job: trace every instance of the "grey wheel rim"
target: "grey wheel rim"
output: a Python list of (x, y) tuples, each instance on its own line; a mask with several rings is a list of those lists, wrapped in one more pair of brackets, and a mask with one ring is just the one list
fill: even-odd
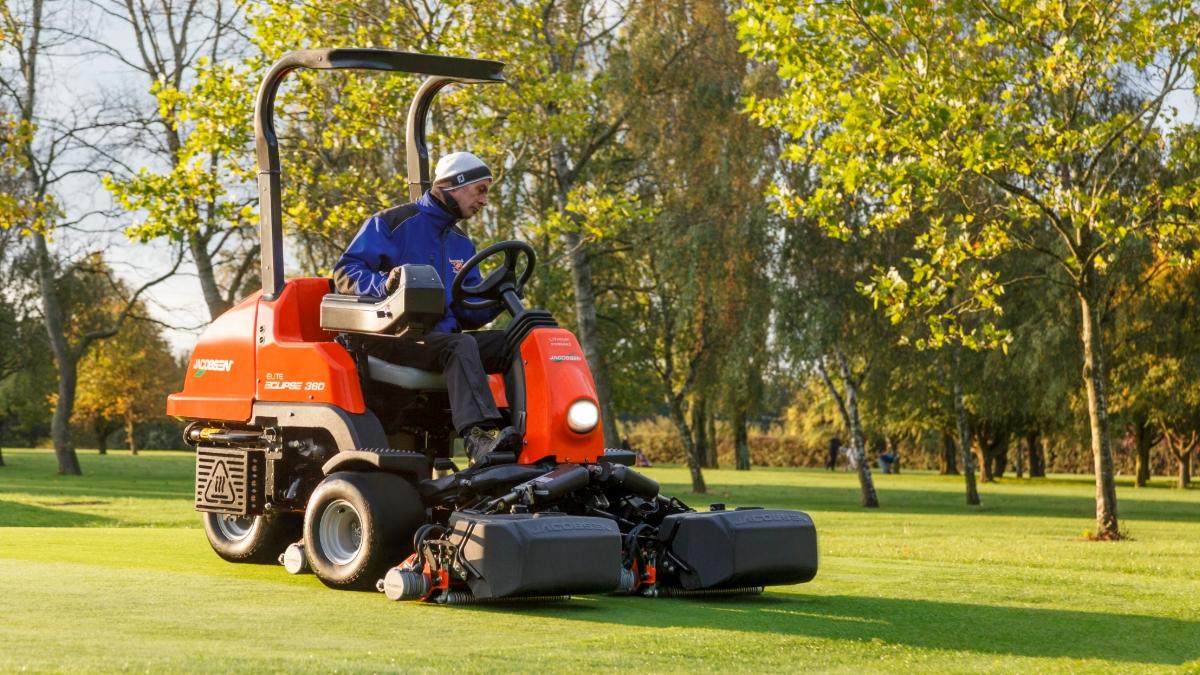
[(351, 563), (361, 552), (362, 544), (362, 520), (355, 507), (346, 500), (338, 499), (330, 504), (323, 510), (318, 527), (320, 548), (325, 557), (335, 564), (344, 565)]
[(227, 515), (218, 515), (216, 518), (216, 524), (217, 528), (224, 537), (231, 541), (241, 541), (250, 536), (256, 523), (256, 517), (243, 517)]

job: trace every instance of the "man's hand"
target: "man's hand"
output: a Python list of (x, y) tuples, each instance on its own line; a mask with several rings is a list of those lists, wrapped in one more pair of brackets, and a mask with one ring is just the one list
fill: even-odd
[(402, 275), (402, 266), (397, 266), (392, 268), (385, 282), (384, 287), (385, 294), (389, 296), (397, 290), (400, 284)]

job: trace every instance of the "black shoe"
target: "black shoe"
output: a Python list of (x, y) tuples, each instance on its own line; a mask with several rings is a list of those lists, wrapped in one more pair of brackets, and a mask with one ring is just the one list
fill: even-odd
[(463, 435), (466, 452), (471, 464), (475, 466), (485, 466), (489, 464), (510, 462), (515, 461), (522, 444), (520, 436), (513, 427), (506, 427), (498, 431), (485, 429), (478, 426), (473, 426)]

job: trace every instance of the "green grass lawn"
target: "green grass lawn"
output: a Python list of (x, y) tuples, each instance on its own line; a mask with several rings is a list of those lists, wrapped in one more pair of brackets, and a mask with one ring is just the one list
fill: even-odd
[(711, 501), (804, 509), (817, 523), (822, 567), (810, 584), (771, 589), (760, 597), (714, 600), (580, 597), (558, 604), (457, 607), (388, 602), (381, 594), (329, 591), (310, 575), (290, 577), (280, 566), (228, 565), (210, 551), (191, 503), (192, 456), (182, 453), (80, 455), (84, 477), (58, 477), (49, 451), (5, 450), (0, 476), (0, 672), (149, 670), (226, 672), (622, 670), (628, 672), (769, 671), (1200, 671), (1200, 490), (1119, 485), (1121, 524), (1132, 540), (1093, 544), (1082, 537), (1093, 521), (1093, 484), (1088, 476), (1005, 481), (982, 486), (983, 508), (965, 507), (961, 478), (915, 473), (876, 476), (882, 510), (861, 510), (853, 474), (776, 469), (706, 471), (710, 496), (686, 495), (686, 471), (672, 466), (647, 470), (668, 491), (699, 507)]

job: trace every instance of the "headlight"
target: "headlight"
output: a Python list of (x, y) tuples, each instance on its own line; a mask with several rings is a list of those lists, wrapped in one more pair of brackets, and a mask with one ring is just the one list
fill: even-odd
[(591, 432), (599, 422), (599, 413), (597, 405), (593, 401), (586, 399), (582, 399), (571, 404), (567, 414), (567, 425), (573, 431), (581, 434)]

